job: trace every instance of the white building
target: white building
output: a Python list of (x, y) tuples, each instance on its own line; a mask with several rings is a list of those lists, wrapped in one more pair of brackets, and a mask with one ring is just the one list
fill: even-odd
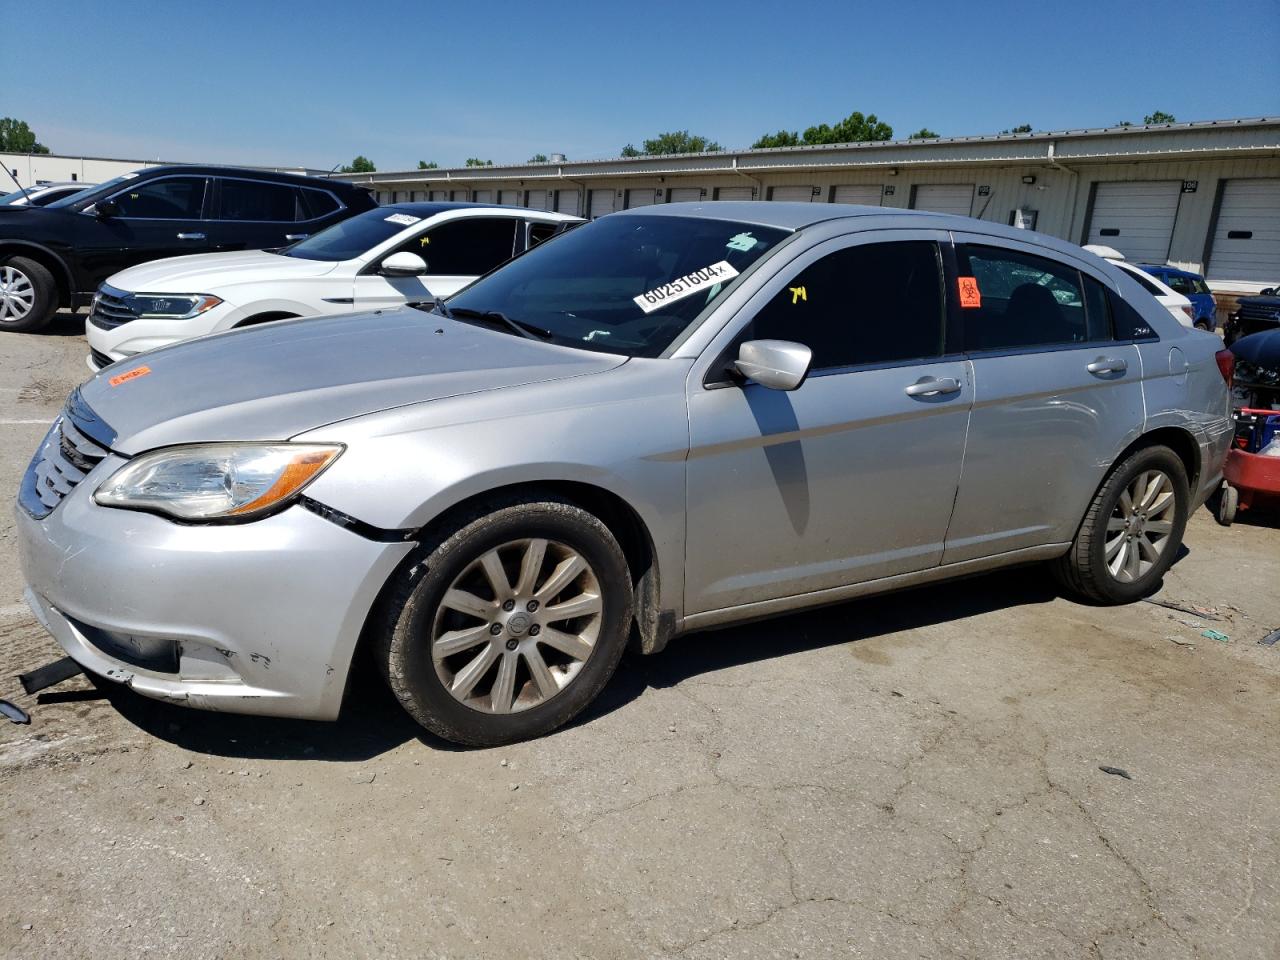
[[(945, 211), (1032, 228), (1080, 243), (1103, 243), (1139, 262), (1167, 263), (1206, 274), (1214, 290), (1227, 294), (1252, 292), (1280, 283), (1280, 118), (1260, 118), (1038, 133), (782, 148), (673, 156), (343, 175), (346, 179), (371, 185), (382, 202), (449, 199), (494, 202), (597, 216), (653, 202), (736, 199), (841, 202)], [(1229, 296), (1218, 298), (1225, 308), (1235, 301)]]
[[(0, 165), (9, 172), (0, 174), (0, 195), (17, 189), (14, 181), (26, 188), (49, 182), (82, 182), (90, 184), (100, 183), (129, 172), (149, 167), (169, 165), (168, 161), (156, 160), (152, 161), (88, 157), (78, 157), (50, 154), (26, 154), (0, 153)], [(324, 175), (328, 172), (300, 167), (260, 167), (254, 168), (306, 175)]]

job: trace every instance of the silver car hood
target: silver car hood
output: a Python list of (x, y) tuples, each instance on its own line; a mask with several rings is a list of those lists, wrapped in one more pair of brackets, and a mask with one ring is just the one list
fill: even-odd
[(625, 363), (625, 357), (556, 346), (406, 308), (392, 311), (284, 321), (185, 342), (113, 364), (80, 387), (78, 399), (115, 435), (110, 444), (118, 453), (133, 454), (160, 446), (191, 442), (286, 439), (319, 426), (399, 406), (505, 387), (603, 372)]

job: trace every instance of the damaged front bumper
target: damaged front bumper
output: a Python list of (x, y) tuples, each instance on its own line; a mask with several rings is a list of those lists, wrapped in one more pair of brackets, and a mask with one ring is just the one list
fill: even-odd
[[(374, 542), (298, 506), (258, 521), (235, 525), (180, 525), (150, 514), (100, 507), (89, 496), (96, 484), (92, 474), (47, 516), (38, 520), (19, 507), (15, 512), (26, 599), (37, 618), (71, 657), (92, 673), (125, 684), (143, 695), (201, 708), (242, 713), (324, 719), (337, 717), (357, 639), (379, 590), (413, 544)], [(113, 468), (111, 456), (94, 475)]]

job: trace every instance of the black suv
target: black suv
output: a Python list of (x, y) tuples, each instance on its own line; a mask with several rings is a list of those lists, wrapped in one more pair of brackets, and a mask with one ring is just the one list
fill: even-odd
[(1224, 325), (1224, 339), (1228, 346), (1241, 337), (1266, 330), (1274, 330), (1280, 328), (1280, 287), (1264, 288), (1258, 295), (1238, 298), (1236, 311), (1231, 314)]
[(33, 331), (45, 327), (58, 307), (76, 308), (90, 303), (99, 284), (116, 272), (142, 262), (189, 254), (281, 247), (377, 205), (368, 191), (345, 182), (238, 168), (181, 165), (153, 167), (125, 175), (42, 208), (0, 206), (0, 330)]

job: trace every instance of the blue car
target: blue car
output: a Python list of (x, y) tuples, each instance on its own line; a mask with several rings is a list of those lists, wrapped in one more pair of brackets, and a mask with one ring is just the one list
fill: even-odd
[(1137, 264), (1141, 269), (1159, 279), (1176, 292), (1189, 298), (1195, 309), (1194, 325), (1210, 331), (1217, 328), (1216, 311), (1216, 302), (1204, 278), (1199, 274), (1166, 265)]

